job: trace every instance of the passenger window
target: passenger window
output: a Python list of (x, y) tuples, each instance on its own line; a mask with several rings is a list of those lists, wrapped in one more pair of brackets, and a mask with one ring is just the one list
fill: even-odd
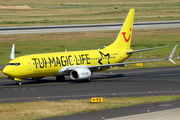
[(21, 64), (19, 63), (15, 63), (15, 66), (19, 66)]

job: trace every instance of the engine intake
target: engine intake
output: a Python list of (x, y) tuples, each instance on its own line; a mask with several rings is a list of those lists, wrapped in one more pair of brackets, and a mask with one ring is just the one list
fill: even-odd
[(76, 80), (89, 79), (90, 79), (91, 75), (91, 71), (87, 68), (77, 68), (73, 69), (70, 73), (70, 75), (71, 79)]

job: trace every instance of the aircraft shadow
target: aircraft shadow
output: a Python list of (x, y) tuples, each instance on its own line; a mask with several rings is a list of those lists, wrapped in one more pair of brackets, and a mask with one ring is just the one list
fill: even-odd
[[(137, 78), (134, 76), (133, 80), (132, 78), (130, 79), (126, 79), (129, 77), (133, 77), (131, 76), (126, 76), (123, 74), (109, 74), (107, 75), (96, 75), (93, 77), (92, 75), (92, 82), (132, 82), (139, 81), (139, 78)], [(53, 83), (51, 84), (68, 83), (72, 84), (79, 83), (88, 83), (88, 81), (79, 80), (77, 81), (71, 80), (71, 78), (67, 76), (65, 81), (63, 82), (58, 82), (53, 78), (45, 78), (38, 80), (26, 79), (22, 80), (22, 86), (25, 85), (31, 85), (36, 84), (36, 85), (40, 84), (39, 85), (45, 84), (49, 84)], [(12, 81), (10, 82), (9, 82), (5, 84), (2, 85), (1, 83), (1, 86), (11, 86), (16, 85), (16, 83)], [(122, 78), (127, 78), (125, 79)]]
[(117, 74), (115, 75), (101, 75), (97, 77), (93, 77), (93, 79), (102, 79), (115, 78), (126, 77), (122, 74)]

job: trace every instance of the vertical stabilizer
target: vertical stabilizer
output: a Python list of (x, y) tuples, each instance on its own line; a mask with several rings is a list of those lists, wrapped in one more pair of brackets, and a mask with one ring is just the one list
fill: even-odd
[(130, 49), (131, 42), (132, 36), (133, 25), (134, 21), (135, 9), (130, 9), (125, 21), (122, 27), (122, 28), (119, 33), (114, 43), (111, 44), (105, 48), (103, 49)]

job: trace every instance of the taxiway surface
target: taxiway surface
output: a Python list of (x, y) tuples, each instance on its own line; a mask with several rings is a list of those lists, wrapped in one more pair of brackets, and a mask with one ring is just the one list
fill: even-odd
[(149, 104), (140, 105), (127, 107), (112, 109), (99, 111), (86, 113), (79, 114), (67, 116), (58, 117), (54, 118), (44, 119), (42, 120), (179, 120), (180, 116), (180, 101), (168, 101), (170, 102), (166, 102)]
[[(15, 27), (0, 27), (0, 35), (17, 34), (25, 34), (42, 33), (47, 33), (72, 32), (90, 31), (96, 31), (113, 30), (117, 30), (121, 29), (121, 27), (123, 23), (108, 23), (106, 24), (86, 24), (68, 25), (59, 25), (41, 26), (33, 26)], [(166, 28), (180, 28), (180, 21), (158, 21), (160, 22), (154, 21), (156, 22), (138, 22), (134, 23), (134, 29), (149, 29)]]
[[(156, 68), (146, 69), (127, 70), (111, 71), (107, 71), (94, 73), (92, 77), (92, 82), (88, 83), (86, 82), (82, 82), (72, 81), (68, 76), (66, 82), (59, 83), (54, 80), (56, 79), (52, 77), (48, 77), (38, 81), (32, 80), (22, 80), (22, 86), (15, 85), (15, 82), (10, 80), (6, 78), (0, 78), (0, 102), (18, 102), (36, 100), (40, 99), (43, 100), (54, 101), (58, 101), (64, 99), (77, 99), (95, 97), (112, 97), (115, 91), (117, 97), (128, 96), (136, 96), (159, 95), (180, 94), (180, 78), (179, 80), (180, 72), (180, 66), (175, 67)], [(148, 94), (149, 91), (152, 94)]]
[[(180, 65), (175, 67), (154, 68), (146, 69), (127, 70), (111, 71), (107, 71), (95, 73), (94, 72), (92, 82), (89, 83), (85, 82), (78, 82), (72, 81), (67, 76), (67, 81), (62, 83), (56, 82), (54, 77), (48, 77), (38, 81), (30, 80), (22, 80), (22, 86), (18, 86), (12, 81), (6, 78), (0, 78), (0, 102), (6, 103), (15, 102), (29, 101), (36, 100), (59, 101), (63, 99), (80, 99), (84, 98), (88, 99), (91, 97), (108, 97), (141, 96), (166, 95), (180, 94)], [(54, 118), (48, 119), (49, 120), (85, 120), (102, 120), (102, 115), (108, 120), (142, 120), (145, 118), (152, 118), (152, 116), (157, 119), (162, 118), (166, 115), (166, 118), (173, 119), (175, 120), (180, 117), (179, 115), (180, 101), (169, 101), (171, 102), (158, 103), (142, 105), (113, 109), (74, 115)], [(148, 109), (150, 112), (146, 113)], [(116, 95), (112, 94), (116, 92)], [(171, 113), (174, 111), (174, 114)]]

